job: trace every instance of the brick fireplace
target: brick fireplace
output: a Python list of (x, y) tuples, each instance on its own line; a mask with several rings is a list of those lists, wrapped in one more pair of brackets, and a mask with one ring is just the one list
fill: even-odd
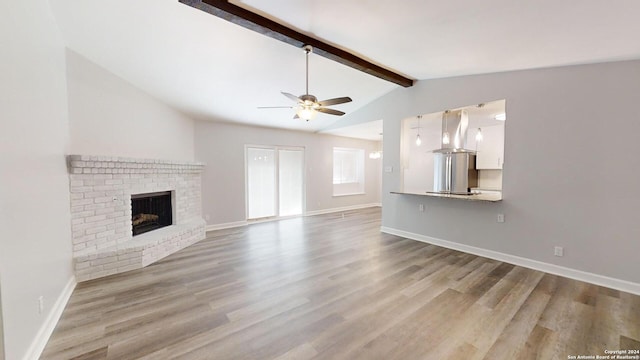
[[(75, 273), (78, 281), (84, 281), (144, 267), (205, 237), (205, 224), (201, 214), (201, 174), (204, 167), (203, 163), (82, 155), (69, 155), (67, 159), (70, 176), (71, 222)], [(139, 232), (133, 237), (134, 221), (138, 223), (140, 218), (132, 219), (132, 209), (132, 203), (145, 195), (169, 195), (172, 206), (169, 223), (146, 232)], [(145, 219), (160, 221), (159, 215), (146, 214), (152, 210), (144, 210)]]

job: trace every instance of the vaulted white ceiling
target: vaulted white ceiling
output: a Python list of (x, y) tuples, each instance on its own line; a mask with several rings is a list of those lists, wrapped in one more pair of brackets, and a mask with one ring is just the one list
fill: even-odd
[[(491, 72), (640, 58), (640, 22), (636, 19), (640, 11), (639, 0), (538, 0), (534, 1), (488, 0), (481, 2), (466, 0), (413, 0), (398, 2), (367, 0), (248, 0), (233, 2), (309, 34), (415, 79), (425, 79)], [(239, 122), (257, 125), (316, 131), (339, 121), (339, 117), (322, 114), (310, 123), (292, 119), (293, 109), (257, 109), (258, 106), (291, 105), (290, 101), (279, 93), (284, 91), (299, 95), (304, 93), (304, 52), (287, 44), (256, 33), (180, 3), (176, 0), (121, 0), (101, 1), (50, 0), (68, 47), (170, 105), (198, 119)], [(310, 57), (310, 93), (321, 99), (350, 95), (354, 102), (333, 107), (348, 112), (355, 111), (398, 86), (317, 56)]]

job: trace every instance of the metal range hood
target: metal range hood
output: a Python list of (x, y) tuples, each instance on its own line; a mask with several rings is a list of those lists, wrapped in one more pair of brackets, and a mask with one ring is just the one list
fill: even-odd
[(442, 141), (441, 148), (433, 151), (434, 155), (434, 187), (433, 192), (438, 193), (462, 195), (470, 195), (468, 184), (468, 176), (470, 156), (475, 155), (476, 151), (466, 149), (466, 144), (468, 125), (468, 114), (466, 110), (457, 110), (443, 112), (442, 129)]
[[(433, 151), (435, 153), (468, 153), (475, 154), (475, 151), (466, 149), (466, 145), (468, 126), (468, 112), (465, 110), (450, 111), (448, 110), (443, 113), (442, 122), (442, 138), (441, 148)], [(449, 142), (445, 143), (445, 138), (449, 138)]]

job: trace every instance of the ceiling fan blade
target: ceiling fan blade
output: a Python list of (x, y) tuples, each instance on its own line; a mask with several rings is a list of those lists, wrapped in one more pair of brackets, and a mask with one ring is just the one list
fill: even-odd
[(259, 106), (258, 109), (269, 109), (282, 108), (286, 108), (291, 109), (294, 107), (292, 106)]
[(341, 104), (350, 102), (353, 100), (349, 97), (341, 97), (337, 98), (329, 99), (318, 102), (320, 106), (327, 106)]
[(298, 103), (302, 102), (298, 97), (292, 94), (285, 92), (281, 92), (283, 95), (295, 102)]
[(341, 116), (345, 114), (345, 112), (340, 111), (332, 109), (320, 107), (316, 109), (316, 111), (328, 114), (333, 115)]

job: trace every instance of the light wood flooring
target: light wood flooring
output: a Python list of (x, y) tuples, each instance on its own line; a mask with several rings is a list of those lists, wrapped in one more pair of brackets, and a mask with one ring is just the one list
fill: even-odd
[(206, 239), (146, 268), (79, 284), (75, 290), (43, 354), (42, 359), (430, 359), (567, 359), (568, 355), (595, 355), (607, 350), (640, 349), (640, 297), (633, 295), (435, 246), (380, 233), (380, 209), (373, 208), (356, 211), (256, 224), (240, 228), (209, 232)]

